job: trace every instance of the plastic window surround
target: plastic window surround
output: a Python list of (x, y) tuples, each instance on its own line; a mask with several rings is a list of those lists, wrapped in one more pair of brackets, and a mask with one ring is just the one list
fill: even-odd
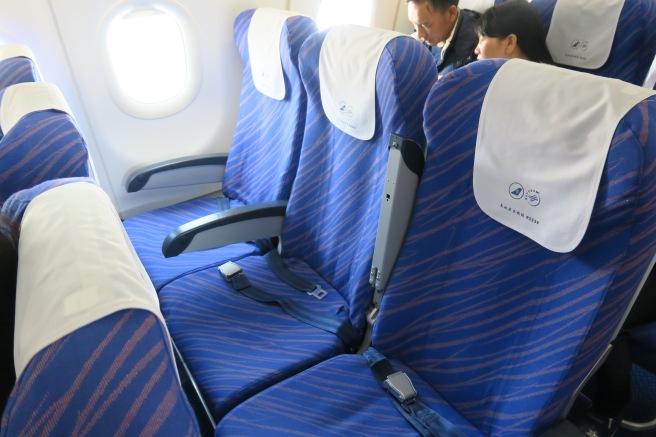
[(371, 26), (373, 14), (373, 0), (322, 0), (317, 13), (317, 25), (320, 30), (325, 29), (332, 26), (346, 24), (353, 24), (365, 26)]
[[(169, 0), (133, 0), (119, 3), (104, 16), (100, 28), (100, 43), (106, 81), (112, 98), (119, 108), (127, 114), (141, 119), (155, 119), (167, 117), (181, 111), (191, 103), (198, 93), (201, 82), (201, 69), (199, 40), (189, 12), (179, 3)], [(181, 41), (183, 54), (186, 64), (183, 69), (186, 79), (182, 82), (178, 92), (173, 93), (164, 91), (160, 100), (147, 96), (133, 96), (121, 84), (116, 74), (112, 56), (110, 39), (113, 25), (123, 19), (142, 16), (154, 16), (158, 14), (166, 14), (174, 20), (178, 26), (181, 33)]]

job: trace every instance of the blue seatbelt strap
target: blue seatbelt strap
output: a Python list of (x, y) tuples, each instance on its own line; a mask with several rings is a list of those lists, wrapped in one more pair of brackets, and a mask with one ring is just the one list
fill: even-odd
[(387, 392), (392, 399), (394, 405), (407, 421), (424, 437), (432, 436), (439, 437), (466, 437), (466, 435), (447, 420), (418, 400), (416, 391), (409, 377), (403, 372), (395, 372), (388, 359), (374, 348), (370, 347), (362, 354), (368, 361), (372, 372), (379, 383)]
[(272, 250), (264, 255), (270, 269), (282, 282), (295, 289), (306, 293), (319, 299), (322, 299), (328, 293), (318, 285), (304, 279), (295, 274), (287, 267), (282, 258), (276, 250)]
[(340, 338), (351, 351), (357, 350), (362, 340), (360, 333), (353, 327), (349, 321), (340, 318), (318, 313), (309, 309), (301, 304), (291, 299), (278, 297), (270, 293), (253, 286), (238, 265), (232, 262), (228, 262), (218, 267), (222, 275), (232, 286), (237, 291), (254, 300), (265, 303), (276, 303), (289, 315), (302, 322), (334, 334)]

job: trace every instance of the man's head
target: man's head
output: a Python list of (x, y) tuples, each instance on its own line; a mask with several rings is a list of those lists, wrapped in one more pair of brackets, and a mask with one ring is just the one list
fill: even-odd
[(433, 46), (443, 44), (449, 37), (456, 23), (458, 12), (458, 0), (407, 0), (409, 21), (413, 24), (417, 34), (416, 36), (420, 41)]

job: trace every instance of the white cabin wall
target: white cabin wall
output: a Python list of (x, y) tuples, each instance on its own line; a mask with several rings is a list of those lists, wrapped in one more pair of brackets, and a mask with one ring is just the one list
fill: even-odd
[(287, 0), (288, 5), (287, 8), (292, 11), (294, 11), (303, 14), (316, 20), (319, 7), (321, 0)]

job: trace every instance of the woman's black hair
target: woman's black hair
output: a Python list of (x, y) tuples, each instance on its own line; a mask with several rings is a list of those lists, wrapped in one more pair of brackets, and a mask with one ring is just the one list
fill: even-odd
[(505, 38), (512, 34), (516, 34), (518, 47), (531, 61), (543, 63), (552, 64), (553, 60), (546, 45), (546, 38), (544, 30), (541, 24), (539, 15), (535, 7), (525, 0), (513, 0), (488, 8), (479, 18), (475, 26), (476, 33), (480, 36), (495, 38)]

